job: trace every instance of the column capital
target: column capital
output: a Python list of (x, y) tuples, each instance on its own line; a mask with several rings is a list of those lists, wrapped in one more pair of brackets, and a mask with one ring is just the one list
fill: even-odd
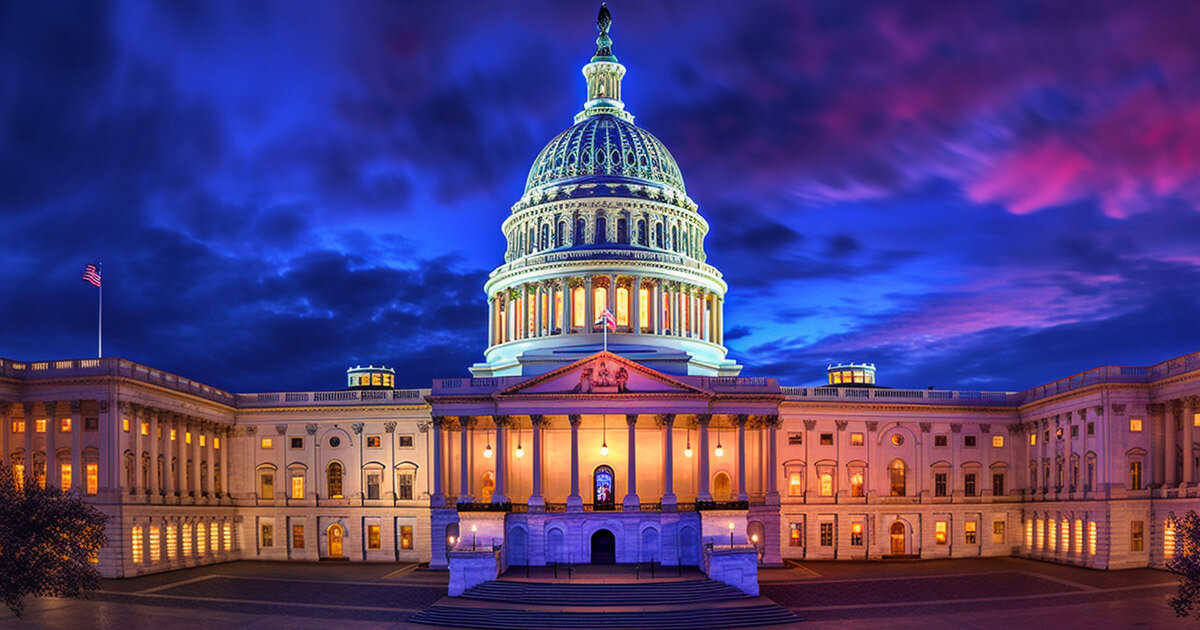
[(287, 430), (287, 424), (280, 423), (282, 424), (276, 424), (275, 427), (276, 430), (279, 435), (284, 435)]
[(655, 414), (654, 419), (656, 426), (660, 428), (666, 427), (669, 428), (673, 427), (676, 415), (677, 414)]
[(1200, 395), (1191, 395), (1183, 398), (1183, 404), (1193, 410), (1200, 406)]
[[(35, 405), (37, 403), (31, 402), (23, 402), (22, 405), (24, 413), (24, 417), (27, 422), (33, 417)], [(27, 432), (31, 430), (27, 426)]]
[(434, 427), (441, 428), (447, 421), (447, 416), (435, 415), (431, 417), (431, 421)]
[(950, 428), (952, 433), (961, 433), (963, 427), (963, 423), (951, 423)]
[(389, 421), (384, 423), (385, 432), (390, 434), (395, 432), (397, 425), (397, 421)]
[(532, 426), (537, 427), (543, 427), (547, 425), (547, 420), (543, 414), (529, 414), (530, 421)]
[(1159, 403), (1148, 403), (1147, 408), (1148, 413), (1152, 415), (1156, 415), (1160, 416), (1165, 414), (1166, 410), (1166, 404), (1161, 402)]
[(767, 414), (765, 415), (758, 416), (761, 425), (766, 428), (778, 428), (780, 425), (779, 414)]
[(245, 427), (246, 434), (249, 436), (255, 436), (258, 431), (258, 426), (254, 425), (249, 425)]
[(743, 427), (747, 424), (750, 418), (750, 414), (736, 414), (734, 417), (734, 421), (738, 426)]
[(55, 416), (57, 404), (57, 400), (51, 400), (49, 401), (43, 401), (44, 412), (47, 418), (48, 419), (53, 420)]
[(569, 423), (573, 428), (578, 427), (581, 423), (581, 414), (569, 414), (568, 417)]
[[(879, 423), (878, 421), (867, 421), (866, 426), (868, 431), (873, 432), (877, 431)], [(778, 416), (776, 416), (776, 423), (778, 426)]]
[(305, 425), (305, 430), (308, 435), (313, 436), (317, 432), (318, 426), (316, 423), (309, 423)]
[(82, 405), (82, 400), (70, 400), (70, 409), (72, 414), (77, 414), (81, 413)]
[(495, 428), (506, 428), (512, 426), (513, 423), (512, 416), (505, 414), (499, 414), (491, 416)]
[(638, 418), (638, 414), (625, 414), (626, 423), (630, 427), (634, 427), (637, 423)]
[(699, 426), (706, 427), (711, 423), (714, 414), (708, 413), (703, 413), (701, 414), (696, 414), (696, 422)]
[(354, 434), (358, 435), (362, 433), (366, 424), (361, 422), (351, 423), (351, 429)]
[(838, 431), (842, 432), (846, 430), (848, 426), (848, 421), (844, 420), (835, 420), (835, 425)]
[(472, 416), (457, 416), (457, 419), (460, 429), (465, 430), (472, 428), (476, 423), (476, 418)]

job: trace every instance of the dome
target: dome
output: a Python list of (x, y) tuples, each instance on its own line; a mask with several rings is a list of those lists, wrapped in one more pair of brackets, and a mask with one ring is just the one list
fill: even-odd
[(587, 117), (561, 133), (549, 142), (539, 154), (530, 170), (525, 188), (526, 192), (538, 187), (553, 184), (616, 182), (649, 183), (673, 187), (686, 194), (682, 175), (674, 158), (661, 142), (650, 133), (625, 120), (611, 114), (599, 114)]

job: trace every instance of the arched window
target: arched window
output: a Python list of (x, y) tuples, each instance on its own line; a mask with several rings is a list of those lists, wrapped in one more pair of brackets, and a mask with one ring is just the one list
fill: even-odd
[(664, 236), (662, 223), (657, 223), (655, 226), (655, 247), (662, 249), (663, 247), (663, 236)]
[(603, 312), (607, 308), (608, 300), (608, 288), (604, 286), (596, 286), (593, 290), (593, 307), (594, 313), (591, 314), (590, 328), (595, 329), (595, 324)]
[(581, 286), (572, 289), (572, 320), (571, 325), (575, 327), (584, 327), (586, 315), (585, 288)]
[(615, 509), (615, 479), (613, 469), (606, 465), (601, 465), (595, 469), (593, 476), (593, 490), (594, 494), (593, 499), (595, 510)]
[(531, 253), (534, 251), (536, 244), (536, 234), (534, 228), (530, 227), (528, 231), (528, 236), (526, 244), (526, 254)]
[(727, 501), (731, 500), (731, 480), (729, 474), (723, 471), (719, 471), (713, 478), (713, 486), (712, 491), (714, 499), (718, 501)]
[(646, 223), (644, 219), (642, 220), (638, 220), (636, 224), (637, 238), (637, 244), (644, 246), (648, 245), (648, 235), (646, 229)]
[(596, 218), (595, 225), (595, 238), (594, 242), (597, 244), (602, 244), (607, 242), (607, 232), (606, 234), (607, 226), (606, 219), (603, 215)]
[(575, 225), (573, 244), (577, 246), (585, 243), (585, 238), (586, 224), (584, 218), (578, 218)]
[(343, 478), (344, 470), (341, 462), (331, 462), (327, 467), (327, 493), (329, 498), (343, 498)]
[(617, 239), (619, 244), (629, 244), (628, 221), (624, 218), (619, 218), (617, 225)]
[(679, 251), (679, 237), (678, 226), (672, 226), (671, 231), (671, 241), (668, 248), (674, 251)]
[(545, 250), (550, 248), (550, 228), (549, 224), (542, 224), (542, 238), (541, 249)]
[(906, 482), (905, 478), (906, 470), (906, 465), (902, 460), (896, 459), (891, 462), (888, 467), (890, 480), (890, 492), (891, 496), (906, 496)]
[(561, 247), (564, 245), (565, 233), (566, 228), (565, 221), (560, 220), (557, 224), (555, 239), (555, 247)]
[(820, 484), (820, 496), (833, 496), (833, 476), (830, 472), (825, 472), (820, 474), (819, 480)]

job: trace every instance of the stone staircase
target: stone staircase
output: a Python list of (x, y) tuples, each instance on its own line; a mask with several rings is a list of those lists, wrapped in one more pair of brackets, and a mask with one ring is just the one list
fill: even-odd
[(525, 582), (513, 580), (490, 581), (468, 590), (460, 597), (443, 599), (407, 619), (410, 623), (438, 626), (511, 629), (599, 628), (654, 628), (658, 629), (737, 628), (792, 625), (803, 620), (766, 597), (750, 597), (738, 590), (713, 580), (698, 579), (662, 582), (610, 584), (603, 583)]

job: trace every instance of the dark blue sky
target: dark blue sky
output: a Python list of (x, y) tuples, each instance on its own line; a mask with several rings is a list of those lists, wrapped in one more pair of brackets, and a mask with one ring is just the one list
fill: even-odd
[[(426, 386), (430, 378), (460, 376), (482, 356), (486, 317), (482, 284), (505, 250), (499, 228), (542, 144), (570, 124), (584, 97), (580, 69), (595, 48), (595, 2), (0, 2), (0, 356), (17, 359), (83, 358), (95, 355), (96, 290), (79, 279), (85, 262), (104, 261), (106, 352), (234, 391), (339, 388), (348, 364), (395, 364), (403, 386)], [(875, 361), (882, 385), (1018, 390), (1104, 364), (1148, 364), (1200, 349), (1200, 49), (1195, 45), (1200, 2), (1150, 2), (634, 2), (612, 1), (614, 51), (629, 70), (623, 91), (628, 107), (674, 154), (711, 229), (705, 248), (729, 281), (726, 340), (747, 373), (798, 385), (818, 382), (829, 361)]]

